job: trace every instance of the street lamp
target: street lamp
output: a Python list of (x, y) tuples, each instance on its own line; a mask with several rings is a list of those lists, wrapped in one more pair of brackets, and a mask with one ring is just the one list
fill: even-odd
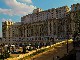
[(69, 30), (67, 27), (67, 21), (69, 20), (65, 19), (65, 26), (66, 34), (67, 44), (67, 48), (66, 46), (67, 50), (67, 54), (68, 52), (68, 45), (69, 33), (68, 34)]
[(69, 33), (67, 31), (67, 54), (68, 52), (68, 45)]
[(67, 54), (68, 52), (68, 38), (67, 40)]

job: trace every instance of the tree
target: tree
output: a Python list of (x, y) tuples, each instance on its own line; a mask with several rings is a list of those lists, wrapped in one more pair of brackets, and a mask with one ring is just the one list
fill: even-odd
[(25, 55), (26, 51), (26, 47), (27, 46), (23, 45), (23, 52)]

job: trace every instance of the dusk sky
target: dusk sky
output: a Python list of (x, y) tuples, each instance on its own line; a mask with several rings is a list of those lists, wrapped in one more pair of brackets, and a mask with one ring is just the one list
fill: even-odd
[(68, 6), (70, 7), (72, 4), (80, 3), (80, 0), (0, 0), (0, 37), (2, 37), (2, 21), (11, 20), (9, 21), (19, 22), (22, 20), (20, 19), (21, 17), (30, 13), (32, 13), (33, 9), (38, 8), (42, 8), (43, 10), (52, 9), (50, 8), (55, 8), (67, 5)]

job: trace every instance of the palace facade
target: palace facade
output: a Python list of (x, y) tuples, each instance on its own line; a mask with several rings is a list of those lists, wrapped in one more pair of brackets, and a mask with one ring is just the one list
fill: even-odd
[[(14, 44), (18, 45), (21, 44), (25, 44), (29, 45), (29, 44), (33, 45), (37, 44), (38, 45), (48, 45), (46, 44), (50, 45), (54, 43), (54, 40), (55, 42), (58, 38), (59, 40), (72, 38), (72, 36), (74, 33), (74, 31), (78, 31), (78, 29), (80, 26), (80, 25), (78, 25), (79, 16), (80, 16), (79, 14), (80, 12), (80, 4), (78, 3), (76, 4), (71, 5), (71, 11), (68, 6), (64, 6), (62, 7), (49, 9), (44, 11), (41, 9), (40, 8), (34, 9), (32, 14), (29, 14), (25, 16), (21, 17), (21, 22), (16, 22), (16, 23), (9, 21), (2, 22), (2, 34), (3, 38), (1, 39), (3, 39), (3, 43), (8, 44)], [(76, 24), (75, 20), (76, 21), (77, 18), (77, 24)], [(75, 16), (77, 15), (78, 17)]]

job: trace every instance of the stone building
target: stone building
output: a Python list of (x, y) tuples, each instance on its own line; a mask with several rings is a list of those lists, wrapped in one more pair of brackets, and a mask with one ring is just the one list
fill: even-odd
[(78, 3), (76, 4), (71, 5), (71, 12), (70, 10), (71, 19), (72, 21), (71, 22), (72, 32), (74, 35), (74, 32), (79, 32), (80, 34), (80, 4)]
[(43, 43), (44, 45), (49, 44), (53, 44), (53, 40), (60, 39), (66, 39), (67, 35), (70, 35), (71, 31), (71, 25), (68, 23), (71, 23), (71, 20), (69, 14), (69, 10), (68, 6), (64, 6), (62, 7), (49, 9), (44, 11), (42, 9), (38, 8), (32, 11), (34, 12), (31, 14), (29, 14), (25, 16), (21, 17), (22, 29), (23, 27), (22, 31), (23, 30), (22, 36), (23, 34), (23, 40), (29, 41), (31, 44), (33, 40), (34, 43), (36, 43), (36, 40), (38, 44)]
[[(21, 22), (16, 22), (16, 23), (8, 21), (3, 22), (2, 25), (3, 43), (8, 44), (13, 44), (20, 45), (24, 44), (29, 45), (29, 44), (34, 45), (50, 45), (54, 43), (54, 40), (55, 42), (58, 38), (59, 40), (71, 38), (73, 32), (74, 32), (73, 28), (74, 30), (74, 22), (72, 22), (73, 18), (72, 16), (73, 16), (72, 10), (71, 9), (71, 13), (69, 8), (68, 6), (64, 6), (62, 7), (49, 9), (44, 11), (41, 9), (40, 8), (34, 9), (32, 14), (29, 14), (25, 16), (21, 17)], [(74, 8), (75, 7), (71, 8), (74, 9)]]
[(17, 23), (9, 21), (4, 21), (6, 22), (2, 22), (2, 43), (7, 44), (14, 44), (16, 41), (16, 39), (17, 41), (20, 36), (20, 32), (19, 28), (21, 24), (20, 22), (15, 22)]

